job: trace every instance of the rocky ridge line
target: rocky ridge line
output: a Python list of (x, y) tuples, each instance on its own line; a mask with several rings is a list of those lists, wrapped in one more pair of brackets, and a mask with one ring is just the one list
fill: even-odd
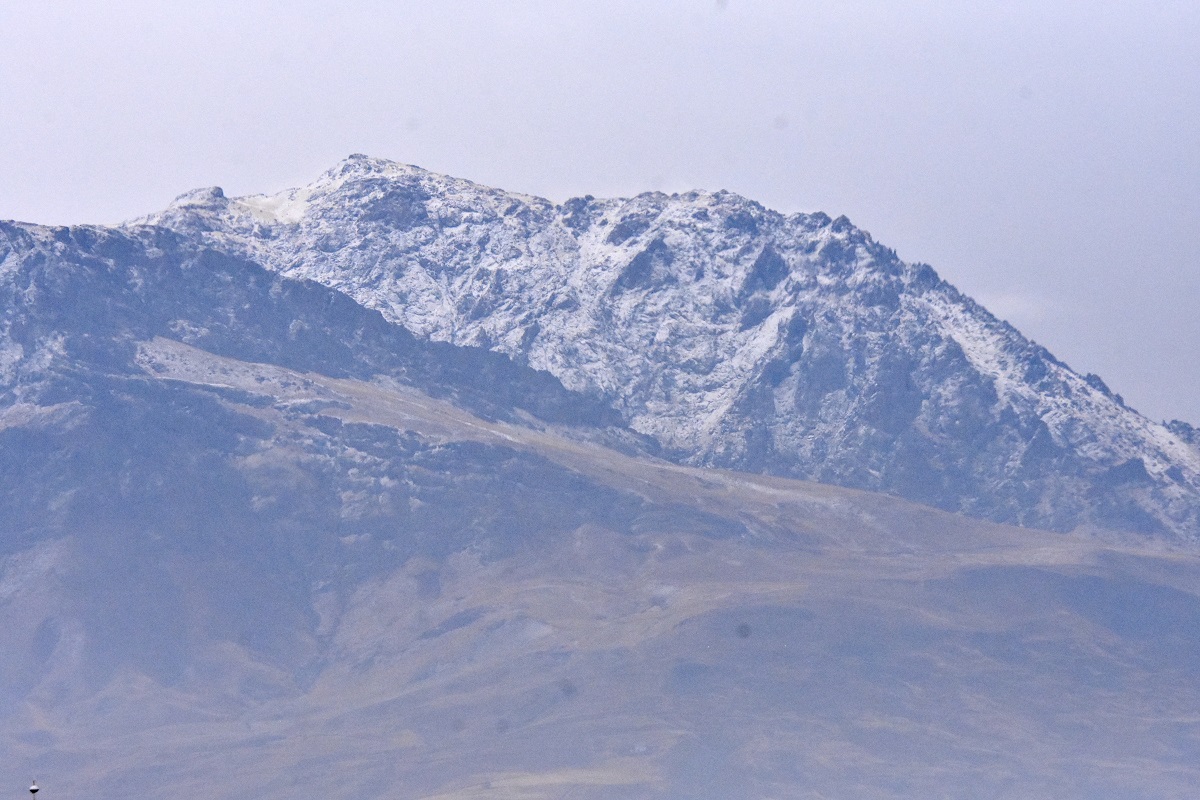
[(779, 213), (729, 192), (649, 193), (626, 199), (575, 198), (560, 205), (365, 156), (352, 156), (305, 188), (231, 200), (217, 188), (186, 193), (164, 211), (129, 224), (166, 226), (220, 250), (246, 256), (279, 273), (332, 286), (423, 338), (495, 349), (558, 377), (566, 387), (603, 398), (684, 463), (759, 471), (893, 493), (939, 507), (1000, 521), (1054, 529), (1089, 527), (1169, 533), (1191, 540), (1200, 535), (1200, 455), (1181, 430), (1144, 419), (1095, 377), (1079, 375), (920, 264), (907, 264), (843, 217)]

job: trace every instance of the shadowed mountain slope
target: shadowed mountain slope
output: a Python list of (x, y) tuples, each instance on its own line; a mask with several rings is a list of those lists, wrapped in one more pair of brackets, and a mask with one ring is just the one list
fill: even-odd
[(516, 365), (501, 354), (421, 340), (335, 291), (309, 281), (284, 279), (245, 259), (227, 256), (160, 229), (145, 228), (133, 235), (105, 228), (47, 228), (0, 223), (0, 308), (4, 313), (0, 339), (0, 389), (19, 402), (80, 375), (130, 373), (136, 342), (162, 335), (224, 354), (337, 376), (387, 375), (439, 396), (451, 393), (457, 401), (484, 415), (525, 413), (541, 420), (595, 427), (624, 427), (621, 418), (605, 405), (566, 390), (551, 375)]

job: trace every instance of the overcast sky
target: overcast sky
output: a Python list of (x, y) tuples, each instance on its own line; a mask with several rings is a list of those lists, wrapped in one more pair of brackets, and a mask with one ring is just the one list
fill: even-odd
[(111, 223), (158, 209), (189, 188), (220, 184), (231, 194), (268, 192), (306, 183), (351, 152), (362, 152), (553, 199), (697, 188), (734, 190), (780, 210), (845, 214), (906, 260), (926, 262), (1078, 370), (1098, 373), (1133, 406), (1155, 419), (1200, 417), (1200, 2), (946, 2), (711, 0), (507, 2), (253, 2), (0, 2), (0, 217), (48, 223)]

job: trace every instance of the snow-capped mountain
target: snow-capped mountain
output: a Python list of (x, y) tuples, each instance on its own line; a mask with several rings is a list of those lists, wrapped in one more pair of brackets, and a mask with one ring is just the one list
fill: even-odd
[[(778, 216), (728, 194), (554, 205), (356, 158), (309, 190), (237, 202), (208, 191), (187, 196), (156, 225), (54, 227), (0, 222), (0, 760), (64, 796), (504, 798), (581, 800), (823, 796), (902, 800), (935, 796), (1185, 797), (1199, 781), (1200, 552), (1148, 538), (1055, 534), (1003, 526), (872, 493), (770, 475), (683, 466), (655, 456), (880, 482), (912, 494), (946, 485), (945, 502), (980, 513), (1164, 528), (1192, 538), (1194, 428), (1155, 428), (1108, 396), (1097, 379), (1080, 379), (920, 268), (906, 267), (843, 221)], [(1028, 506), (1002, 481), (1003, 468), (1034, 476)], [(495, 351), (431, 340), (475, 341), (557, 370), (563, 380)], [(631, 431), (612, 403), (674, 450)], [(1053, 491), (1077, 503), (1057, 518)]]
[(558, 377), (568, 388), (603, 399), (683, 463), (732, 467), (889, 492), (936, 506), (996, 520), (1059, 530), (1083, 526), (1200, 536), (1200, 455), (1181, 424), (1162, 426), (1131, 410), (1095, 376), (1081, 376), (921, 265), (907, 264), (847, 220), (818, 213), (784, 215), (729, 192), (650, 193), (627, 199), (574, 198), (560, 205), (365, 156), (352, 156), (305, 188), (232, 200), (215, 188), (185, 193), (166, 210), (127, 226), (159, 225), (287, 275), (332, 286), (423, 338), (494, 349)]

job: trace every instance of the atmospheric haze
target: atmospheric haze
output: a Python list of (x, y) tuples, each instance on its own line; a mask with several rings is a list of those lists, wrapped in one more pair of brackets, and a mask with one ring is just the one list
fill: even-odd
[(577, 4), (521, 2), (377, 3), (210, 3), (188, 8), (145, 2), (7, 4), (0, 13), (0, 217), (58, 223), (115, 222), (162, 208), (182, 187), (220, 185), (237, 194), (297, 186), (350, 152), (364, 152), (562, 201), (574, 195), (629, 196), (644, 190), (730, 189), (782, 210), (845, 214), (911, 261), (924, 261), (1082, 372), (1097, 372), (1133, 406), (1155, 419), (1200, 420), (1198, 297), (1200, 142), (1200, 7), (1186, 2), (1090, 3), (806, 3), (688, 2)]

